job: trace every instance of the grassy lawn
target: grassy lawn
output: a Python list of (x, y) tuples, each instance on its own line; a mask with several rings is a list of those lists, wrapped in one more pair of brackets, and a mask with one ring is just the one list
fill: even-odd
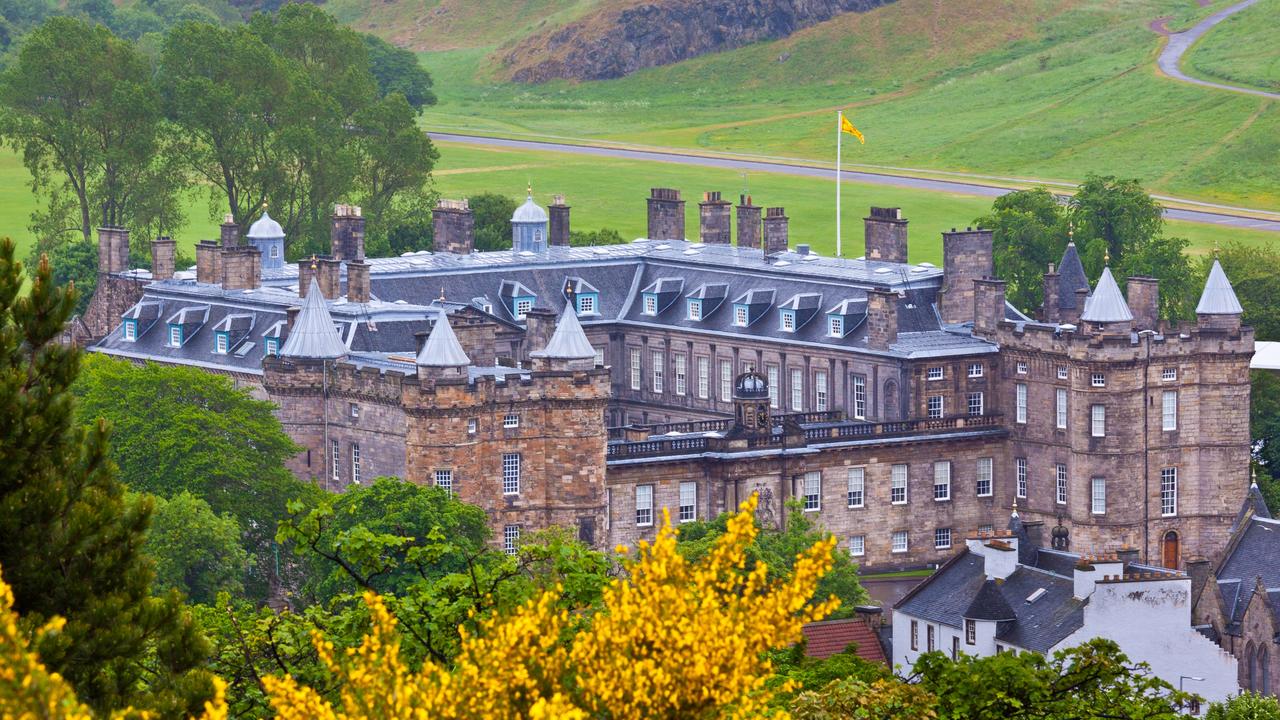
[(859, 575), (859, 580), (880, 580), (923, 577), (927, 577), (934, 573), (933, 571), (925, 569), (913, 570), (879, 573), (866, 575)]
[(1236, 84), (1274, 92), (1280, 91), (1280, 28), (1276, 21), (1280, 16), (1280, 0), (1263, 0), (1255, 5), (1228, 18), (1209, 32), (1183, 57), (1183, 70), (1202, 78)]
[[(834, 156), (834, 111), (845, 106), (869, 140), (845, 155), (848, 162), (1072, 181), (1092, 172), (1138, 177), (1155, 193), (1280, 210), (1280, 164), (1264, 160), (1280, 155), (1280, 103), (1181, 84), (1155, 75), (1152, 61), (1160, 40), (1146, 25), (1157, 16), (1172, 16), (1174, 27), (1188, 25), (1227, 1), (1200, 8), (1194, 0), (976, 0), (964, 3), (903, 0), (869, 13), (842, 16), (779, 41), (761, 43), (609, 81), (522, 86), (497, 80), (490, 47), (423, 53), (423, 62), (435, 77), (441, 102), (424, 115), (429, 129), (621, 141), (666, 146), (827, 160)], [(1280, 58), (1280, 43), (1261, 51)]]

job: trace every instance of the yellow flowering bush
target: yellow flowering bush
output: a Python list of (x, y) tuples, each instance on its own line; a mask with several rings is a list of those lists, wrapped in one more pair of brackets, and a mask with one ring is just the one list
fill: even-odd
[(799, 641), (802, 624), (827, 616), (839, 603), (833, 598), (810, 605), (817, 583), (833, 563), (834, 538), (820, 541), (799, 556), (789, 579), (769, 580), (763, 563), (746, 570), (746, 550), (756, 536), (754, 496), (729, 520), (728, 529), (705, 558), (693, 563), (681, 557), (667, 516), (653, 544), (642, 543), (625, 579), (616, 580), (605, 590), (602, 610), (573, 624), (567, 612), (555, 609), (555, 591), (546, 592), (509, 615), (486, 618), (475, 633), (464, 633), (460, 653), (451, 669), (428, 662), (415, 672), (401, 658), (395, 620), (377, 595), (366, 595), (373, 627), (360, 646), (340, 653), (318, 633), (314, 640), (316, 651), (341, 688), (337, 706), (288, 676), (263, 679), (271, 703), (281, 720), (329, 720), (437, 718), (716, 718), (788, 717), (767, 707), (772, 694), (765, 684), (774, 671), (764, 651)]

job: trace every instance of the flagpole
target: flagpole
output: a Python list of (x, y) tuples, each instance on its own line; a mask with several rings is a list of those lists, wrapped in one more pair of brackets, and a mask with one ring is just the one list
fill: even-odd
[(841, 219), (841, 162), (842, 140), (842, 110), (838, 110), (837, 127), (837, 157), (835, 181), (836, 181), (836, 221), (837, 239), (836, 256), (841, 258), (842, 254)]

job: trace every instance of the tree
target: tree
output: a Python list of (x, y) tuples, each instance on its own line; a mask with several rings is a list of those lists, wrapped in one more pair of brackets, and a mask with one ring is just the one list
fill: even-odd
[(189, 367), (149, 364), (142, 366), (100, 355), (86, 357), (83, 370), (73, 389), (79, 400), (79, 420), (87, 425), (104, 418), (116, 428), (110, 455), (119, 468), (121, 480), (132, 490), (172, 498), (185, 491), (207, 502), (216, 515), (230, 514), (243, 530), (243, 546), (258, 559), (247, 589), (256, 597), (264, 597), (277, 522), (287, 517), (288, 502), (302, 497), (307, 503), (318, 493), (314, 486), (297, 480), (283, 464), (298, 451), (275, 417), (272, 403), (253, 399), (246, 389), (235, 387), (229, 378)]
[[(52, 272), (52, 279), (60, 288), (74, 284), (78, 294), (74, 312), (79, 314), (84, 312), (96, 288), (98, 261), (98, 251), (96, 245), (75, 239), (56, 245), (47, 253)], [(28, 258), (28, 271), (33, 277), (39, 267), (39, 255), (35, 254), (33, 249), (32, 257)]]
[(1161, 235), (1164, 226), (1163, 209), (1143, 188), (1137, 179), (1119, 179), (1115, 177), (1090, 174), (1078, 188), (1070, 203), (1070, 219), (1074, 223), (1077, 241), (1082, 250), (1082, 260), (1090, 277), (1095, 277), (1101, 273), (1105, 257), (1109, 253), (1112, 264), (1120, 264), (1130, 250), (1143, 245)]
[(15, 62), (0, 77), (0, 134), (9, 146), (22, 153), (23, 162), (31, 174), (33, 191), (47, 196), (52, 204), (62, 194), (75, 198), (74, 224), (59, 229), (60, 233), (79, 231), (82, 241), (91, 242), (94, 224), (115, 225), (152, 229), (157, 225), (174, 227), (181, 221), (176, 199), (177, 186), (171, 167), (161, 161), (160, 108), (148, 60), (129, 43), (114, 37), (108, 29), (73, 17), (52, 17), (25, 38)]
[(1280, 720), (1280, 703), (1274, 696), (1266, 696), (1250, 692), (1244, 692), (1225, 702), (1212, 703), (1205, 714), (1205, 720)]
[(512, 237), (511, 220), (518, 205), (514, 199), (496, 193), (482, 193), (469, 198), (469, 205), (474, 215), (474, 245), (477, 250), (487, 251), (494, 250), (510, 250), (512, 246)]
[(205, 501), (184, 491), (169, 499), (150, 496), (155, 508), (145, 547), (146, 554), (155, 560), (156, 568), (155, 590), (162, 593), (172, 589), (182, 592), (191, 603), (212, 603), (219, 592), (241, 595), (244, 582), (253, 560), (242, 546), (240, 526), (231, 515), (217, 516)]
[(1159, 292), (1159, 315), (1168, 319), (1188, 319), (1194, 317), (1194, 309), (1203, 285), (1204, 275), (1198, 275), (1193, 271), (1191, 260), (1185, 251), (1189, 243), (1186, 239), (1159, 235), (1131, 242), (1115, 270), (1120, 278), (1139, 277), (1154, 277), (1160, 279)]
[(417, 113), (427, 106), (436, 104), (437, 99), (432, 90), (432, 80), (429, 74), (421, 65), (413, 52), (397, 47), (374, 35), (365, 34), (363, 38), (368, 55), (371, 70), (377, 82), (379, 95), (384, 98), (394, 93), (400, 94)]
[(626, 577), (613, 582), (605, 589), (601, 611), (586, 615), (558, 609), (558, 594), (550, 589), (509, 613), (492, 615), (464, 637), (459, 655), (451, 667), (428, 661), (415, 673), (402, 658), (396, 620), (376, 594), (366, 594), (373, 626), (360, 647), (343, 654), (319, 638), (314, 646), (329, 675), (344, 688), (336, 704), (288, 675), (263, 678), (267, 693), (278, 718), (516, 718), (565, 718), (754, 717), (767, 712), (772, 693), (763, 683), (773, 672), (765, 651), (799, 640), (802, 624), (825, 616), (838, 601), (806, 605), (832, 560), (835, 540), (824, 539), (793, 560), (794, 571), (787, 580), (770, 580), (763, 565), (744, 575), (739, 569), (756, 534), (754, 497), (727, 524), (727, 530), (700, 561), (687, 561), (679, 551), (668, 518), (653, 544), (642, 543)]
[(1068, 234), (1066, 218), (1056, 197), (1044, 187), (1011, 192), (996, 199), (989, 214), (975, 220), (976, 226), (993, 230), (993, 251), (996, 276), (1007, 281), (1007, 299), (1022, 311), (1037, 311), (1043, 303), (1043, 276), (1049, 264), (1058, 262), (1066, 245)]
[(570, 231), (570, 246), (575, 247), (621, 244), (626, 242), (618, 231), (607, 228), (603, 228), (593, 231)]
[(76, 423), (71, 388), (79, 369), (80, 351), (58, 344), (60, 333), (74, 306), (75, 292), (56, 287), (46, 261), (35, 275), (28, 295), (22, 296), (21, 264), (15, 262), (13, 242), (0, 240), (0, 565), (26, 627), (37, 628), (61, 616), (65, 622), (59, 632), (41, 636), (36, 643), (42, 661), (73, 685), (81, 700), (100, 712), (132, 705), (168, 714), (195, 713), (214, 690), (209, 676), (198, 668), (208, 648), (175, 594), (151, 597), (152, 568), (141, 550), (151, 512), (150, 502), (127, 503), (108, 454), (108, 424), (102, 420), (85, 427)]
[(908, 684), (894, 678), (882, 678), (870, 682), (855, 678), (835, 679), (821, 689), (802, 692), (791, 705), (791, 716), (797, 720), (930, 720), (937, 717), (934, 707), (936, 700), (925, 690), (916, 685)]
[(1191, 697), (1151, 674), (1145, 663), (1132, 664), (1113, 641), (1097, 637), (1073, 648), (1059, 651), (1050, 659), (1038, 653), (1005, 653), (984, 657), (962, 655), (955, 661), (939, 652), (924, 653), (913, 666), (913, 678), (937, 698), (938, 716), (955, 720), (1074, 720), (1078, 718), (1113, 718), (1129, 720), (1173, 720), (1180, 715), (1179, 710)]

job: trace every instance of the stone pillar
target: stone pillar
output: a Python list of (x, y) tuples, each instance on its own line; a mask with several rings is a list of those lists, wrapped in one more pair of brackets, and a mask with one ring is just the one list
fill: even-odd
[(1005, 319), (1006, 291), (1006, 284), (1004, 280), (990, 279), (974, 280), (974, 332), (977, 335), (993, 337), (999, 322)]
[(1134, 317), (1134, 330), (1157, 329), (1159, 320), (1159, 292), (1158, 279), (1149, 277), (1130, 277), (1127, 282), (1127, 302)]
[(315, 258), (307, 258), (298, 261), (298, 289), (300, 298), (305, 298), (310, 287), (312, 278), (316, 275), (316, 270), (312, 263), (319, 263)]
[(435, 252), (459, 254), (470, 254), (474, 248), (474, 215), (466, 200), (451, 200), (441, 199), (432, 214), (434, 243), (433, 247)]
[(869, 216), (864, 218), (865, 245), (865, 256), (867, 261), (876, 261), (906, 263), (908, 256), (908, 222), (902, 215), (900, 208), (889, 208), (871, 207)]
[(652, 240), (685, 240), (684, 202), (680, 197), (679, 190), (667, 188), (652, 188), (648, 201), (647, 232), (648, 238)]
[(224, 290), (238, 290), (255, 289), (261, 286), (261, 252), (258, 248), (250, 246), (225, 246), (221, 248), (222, 284)]
[(731, 232), (731, 203), (721, 199), (721, 192), (709, 192), (704, 194), (704, 200), (699, 205), (700, 230), (699, 238), (702, 243), (728, 245), (732, 243)]
[(176, 254), (176, 241), (166, 236), (162, 236), (151, 242), (152, 268), (152, 279), (157, 280), (164, 280), (172, 278), (175, 272)]
[(1040, 318), (1043, 322), (1052, 323), (1059, 323), (1059, 306), (1060, 274), (1056, 272), (1054, 264), (1050, 262), (1048, 271), (1043, 276), (1043, 297)]
[(987, 230), (968, 228), (964, 231), (943, 233), (944, 276), (942, 293), (939, 305), (943, 323), (957, 324), (972, 321), (974, 281), (994, 276), (992, 232)]
[(363, 262), (365, 258), (365, 223), (360, 206), (337, 204), (334, 209), (331, 226), (331, 255), (340, 261), (353, 262)]
[(371, 299), (370, 276), (370, 265), (363, 261), (348, 261), (347, 266), (347, 297), (349, 302), (356, 303), (368, 303)]
[(740, 195), (740, 202), (736, 209), (737, 217), (737, 241), (739, 247), (757, 249), (761, 248), (761, 241), (762, 207), (752, 205), (751, 195)]
[(221, 249), (217, 241), (211, 240), (201, 240), (196, 247), (197, 275), (197, 283), (214, 284), (219, 283), (222, 278), (222, 262)]
[(317, 265), (316, 276), (320, 289), (324, 297), (329, 300), (336, 299), (341, 294), (340, 271), (342, 262), (334, 258), (322, 257), (315, 260)]
[(220, 242), (223, 247), (231, 247), (239, 245), (240, 235), (239, 227), (231, 214), (225, 214), (223, 223), (220, 226)]
[(762, 225), (763, 229), (764, 254), (768, 255), (786, 251), (788, 247), (788, 218), (783, 207), (772, 207), (766, 209)]
[(548, 208), (549, 219), (548, 246), (570, 247), (570, 206), (565, 204), (565, 199), (563, 195), (555, 195), (552, 203)]
[(897, 309), (898, 298), (897, 293), (887, 288), (877, 288), (867, 292), (867, 347), (874, 350), (887, 351), (892, 344), (896, 343), (898, 330)]

